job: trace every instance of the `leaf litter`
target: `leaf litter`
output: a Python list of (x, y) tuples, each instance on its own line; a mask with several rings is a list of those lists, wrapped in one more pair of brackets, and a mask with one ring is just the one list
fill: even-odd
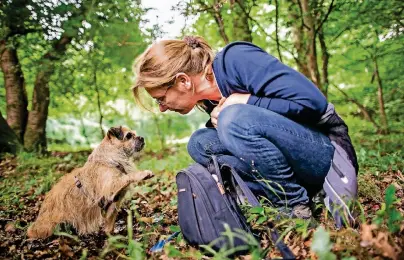
[[(127, 258), (128, 252), (126, 247), (116, 247), (110, 250), (108, 246), (108, 236), (101, 230), (97, 233), (78, 237), (73, 228), (62, 224), (57, 233), (44, 240), (32, 240), (26, 238), (26, 228), (35, 220), (44, 197), (43, 193), (38, 194), (37, 189), (44, 184), (43, 176), (38, 178), (37, 183), (30, 183), (30, 179), (38, 168), (36, 165), (24, 170), (18, 169), (18, 161), (16, 157), (8, 156), (0, 162), (0, 189), (4, 188), (12, 182), (15, 191), (7, 190), (7, 196), (2, 195), (0, 207), (0, 258), (11, 259), (36, 259), (40, 258), (53, 259), (97, 259), (101, 257), (105, 259), (122, 259)], [(360, 202), (365, 213), (362, 224), (354, 229), (348, 229), (336, 230), (324, 209), (318, 218), (317, 225), (308, 226), (306, 230), (290, 229), (282, 238), (299, 259), (311, 258), (316, 260), (322, 254), (327, 255), (327, 251), (342, 257), (354, 256), (358, 259), (404, 259), (404, 220), (399, 227), (399, 231), (393, 234), (384, 226), (379, 226), (372, 224), (372, 220), (383, 205), (383, 194), (374, 194), (375, 191), (385, 191), (391, 183), (395, 188), (397, 200), (395, 205), (398, 211), (404, 214), (404, 178), (402, 172), (390, 170), (377, 175), (368, 174), (360, 176)], [(197, 250), (186, 245), (181, 236), (172, 241), (161, 253), (151, 255), (147, 252), (156, 242), (171, 235), (174, 230), (178, 230), (176, 203), (175, 173), (171, 173), (162, 171), (159, 178), (152, 178), (136, 188), (131, 200), (124, 204), (118, 215), (113, 236), (124, 238), (128, 236), (127, 218), (129, 209), (133, 210), (133, 240), (139, 243), (145, 257), (151, 259), (198, 258), (202, 256)], [(53, 153), (54, 157), (63, 158), (69, 155), (70, 161), (60, 160), (51, 166), (56, 178), (68, 172), (82, 163), (82, 159), (74, 160), (89, 154)], [(261, 232), (261, 247), (266, 248), (274, 245), (265, 232)], [(275, 258), (281, 255), (274, 249), (269, 249), (267, 256)], [(286, 222), (278, 227), (281, 231), (291, 222)], [(238, 257), (242, 259), (253, 259), (251, 255)], [(365, 183), (372, 183), (370, 190), (366, 190)], [(320, 229), (318, 223), (322, 223)]]

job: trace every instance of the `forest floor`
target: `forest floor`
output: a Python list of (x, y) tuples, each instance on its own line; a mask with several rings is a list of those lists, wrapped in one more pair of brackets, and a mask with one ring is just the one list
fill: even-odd
[[(174, 168), (166, 166), (183, 155), (184, 146), (174, 149), (166, 149), (157, 153), (147, 151), (137, 160), (143, 163), (141, 168), (152, 168), (157, 176), (136, 186), (134, 196), (124, 206), (119, 214), (113, 235), (108, 237), (103, 231), (90, 235), (78, 236), (70, 226), (60, 226), (52, 236), (44, 240), (31, 240), (26, 238), (26, 231), (31, 222), (35, 220), (46, 193), (59, 177), (84, 163), (90, 152), (52, 152), (50, 156), (38, 158), (31, 154), (21, 154), (17, 156), (6, 156), (0, 162), (0, 259), (142, 259), (207, 259), (199, 250), (187, 246), (181, 235), (166, 245), (162, 252), (150, 254), (149, 250), (158, 240), (163, 239), (179, 229), (177, 221), (177, 200), (175, 180), (176, 171), (186, 166), (190, 161), (185, 160)], [(331, 220), (327, 217), (326, 210), (322, 209), (315, 220), (309, 221), (294, 219), (284, 219), (276, 222), (284, 241), (300, 259), (404, 259), (404, 185), (402, 149), (398, 136), (387, 139), (363, 139), (358, 142), (360, 147), (357, 152), (361, 168), (359, 179), (359, 200), (362, 210), (356, 227), (336, 230)], [(261, 249), (252, 249), (249, 255), (243, 256), (239, 259), (263, 259), (259, 256), (267, 247), (266, 258), (279, 258), (280, 254), (274, 247), (263, 227), (273, 213), (268, 213), (266, 218), (251, 218), (251, 225), (261, 231)], [(213, 257), (217, 259), (225, 259), (227, 252), (222, 252)], [(265, 209), (265, 213), (274, 211)]]

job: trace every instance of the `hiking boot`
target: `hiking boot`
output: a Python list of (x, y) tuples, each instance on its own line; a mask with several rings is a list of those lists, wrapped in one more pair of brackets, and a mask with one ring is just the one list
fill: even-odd
[(292, 217), (296, 218), (305, 219), (309, 219), (312, 217), (312, 213), (310, 208), (309, 205), (306, 205), (301, 204), (294, 206), (292, 210)]
[(283, 217), (284, 218), (294, 218), (307, 219), (311, 219), (312, 215), (311, 209), (310, 209), (309, 205), (299, 204), (300, 205), (295, 205), (292, 209), (290, 208), (283, 207), (277, 208), (277, 210), (280, 214), (278, 216), (279, 218)]

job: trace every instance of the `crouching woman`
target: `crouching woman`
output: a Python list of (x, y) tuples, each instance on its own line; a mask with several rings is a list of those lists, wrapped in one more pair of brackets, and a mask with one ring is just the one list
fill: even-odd
[(340, 225), (343, 220), (353, 220), (346, 202), (355, 198), (357, 186), (356, 176), (358, 168), (355, 152), (348, 135), (348, 129), (333, 107), (315, 85), (302, 74), (287, 66), (254, 44), (246, 42), (232, 42), (215, 55), (206, 41), (200, 37), (187, 36), (182, 40), (164, 40), (154, 43), (136, 60), (136, 83), (133, 90), (135, 96), (139, 101), (139, 89), (144, 88), (150, 96), (154, 98), (162, 113), (168, 110), (186, 114), (199, 104), (211, 117), (205, 128), (197, 130), (191, 137), (188, 146), (189, 155), (198, 163), (207, 166), (211, 155), (216, 155), (219, 162), (231, 165), (235, 168), (257, 196), (265, 196), (275, 207), (291, 209), (291, 214), (300, 218), (311, 218), (311, 212), (308, 205), (312, 195), (323, 189), (327, 196), (325, 202)]

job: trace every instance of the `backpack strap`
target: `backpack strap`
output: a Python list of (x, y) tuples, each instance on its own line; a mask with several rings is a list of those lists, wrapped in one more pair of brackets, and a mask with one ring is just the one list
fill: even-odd
[[(235, 180), (235, 181), (243, 193), (243, 194), (247, 199), (250, 204), (254, 207), (261, 207), (261, 205), (256, 197), (246, 183), (242, 179), (234, 168), (226, 164), (222, 164), (230, 168), (231, 173)], [(278, 232), (273, 222), (269, 220), (268, 227), (270, 231), (271, 239), (277, 244), (275, 244), (279, 251), (281, 252), (283, 259), (296, 259), (293, 253), (289, 248), (283, 241), (279, 239), (280, 237)], [(223, 183), (219, 164), (215, 155), (211, 155), (211, 164), (215, 168), (209, 172), (214, 171), (216, 174), (220, 183)]]
[(232, 168), (230, 168), (231, 170), (231, 172), (237, 184), (240, 188), (244, 195), (252, 206), (257, 207), (261, 206), (261, 205), (256, 197), (246, 183), (242, 179), (236, 171)]
[[(247, 199), (250, 204), (255, 207), (257, 206), (261, 206), (259, 202), (256, 197), (248, 187), (247, 185), (238, 174), (234, 169), (234, 168), (229, 165), (225, 164), (221, 166), (226, 166), (230, 168), (231, 173), (235, 180), (237, 184), (240, 188), (243, 193), (243, 194)], [(223, 183), (223, 181), (221, 173), (219, 164), (215, 155), (211, 155), (211, 161), (210, 165), (212, 165), (214, 169), (211, 169), (210, 172), (215, 172), (216, 177), (217, 176), (220, 183)]]

